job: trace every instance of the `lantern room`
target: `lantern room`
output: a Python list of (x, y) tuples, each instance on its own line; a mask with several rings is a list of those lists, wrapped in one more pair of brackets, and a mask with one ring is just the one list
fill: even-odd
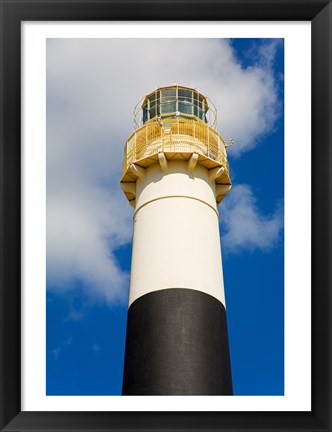
[(210, 108), (207, 98), (195, 89), (181, 86), (175, 84), (170, 86), (159, 88), (145, 97), (142, 104), (135, 109), (135, 121), (136, 127), (158, 117), (170, 119), (174, 118), (191, 119), (198, 119), (209, 124), (213, 127), (216, 125), (216, 110), (212, 103)]

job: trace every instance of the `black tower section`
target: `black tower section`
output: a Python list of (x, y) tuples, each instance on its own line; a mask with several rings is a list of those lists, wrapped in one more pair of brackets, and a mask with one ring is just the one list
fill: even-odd
[(133, 302), (129, 309), (128, 314), (125, 361), (123, 384), (123, 395), (232, 395), (232, 381), (225, 306), (214, 297), (196, 290), (177, 288), (155, 291), (144, 295)]

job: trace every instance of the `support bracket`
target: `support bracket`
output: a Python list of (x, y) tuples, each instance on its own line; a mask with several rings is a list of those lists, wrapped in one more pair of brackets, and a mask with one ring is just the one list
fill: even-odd
[(159, 151), (158, 154), (158, 158), (162, 171), (165, 172), (167, 171), (167, 166), (168, 166), (166, 157), (164, 153), (165, 152)]
[(192, 173), (198, 161), (198, 152), (197, 154), (196, 152), (192, 154), (188, 162), (188, 171)]
[(145, 169), (135, 164), (131, 164), (130, 167), (130, 171), (139, 178), (142, 179), (145, 177)]
[(209, 171), (209, 180), (213, 181), (217, 179), (217, 178), (221, 176), (225, 169), (224, 167), (217, 167)]
[(216, 197), (226, 195), (230, 190), (232, 186), (233, 185), (220, 184), (222, 185), (216, 185)]
[(130, 193), (134, 195), (136, 195), (136, 183), (123, 182), (123, 184), (121, 181), (120, 185), (124, 193)]

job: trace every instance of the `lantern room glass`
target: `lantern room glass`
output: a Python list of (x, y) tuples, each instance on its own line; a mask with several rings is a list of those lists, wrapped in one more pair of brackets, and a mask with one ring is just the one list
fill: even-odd
[(169, 117), (178, 116), (194, 116), (207, 123), (206, 115), (208, 108), (202, 96), (197, 92), (193, 90), (184, 88), (174, 87), (176, 88), (167, 88), (159, 90), (148, 97), (142, 107), (143, 111), (143, 123), (144, 123), (158, 116), (164, 117), (169, 113)]

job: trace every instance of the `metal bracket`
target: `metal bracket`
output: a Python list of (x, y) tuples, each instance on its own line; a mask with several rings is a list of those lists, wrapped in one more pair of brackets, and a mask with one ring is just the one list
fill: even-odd
[(217, 198), (219, 196), (226, 195), (230, 190), (232, 186), (233, 185), (227, 185), (221, 184), (223, 185), (216, 185), (216, 194)]
[(166, 157), (164, 153), (165, 152), (159, 151), (158, 154), (158, 158), (162, 171), (165, 172), (167, 171), (167, 166), (168, 166)]
[(122, 187), (123, 192), (132, 193), (134, 195), (136, 195), (136, 183), (135, 183), (123, 182), (125, 183), (120, 183), (121, 189)]
[(209, 171), (209, 180), (213, 181), (217, 179), (217, 178), (221, 176), (225, 169), (224, 167), (217, 167)]
[(131, 164), (130, 167), (130, 171), (139, 178), (142, 179), (145, 177), (145, 169), (134, 164)]
[(188, 162), (188, 171), (191, 172), (193, 171), (197, 163), (198, 159), (198, 153), (193, 153), (190, 158)]

